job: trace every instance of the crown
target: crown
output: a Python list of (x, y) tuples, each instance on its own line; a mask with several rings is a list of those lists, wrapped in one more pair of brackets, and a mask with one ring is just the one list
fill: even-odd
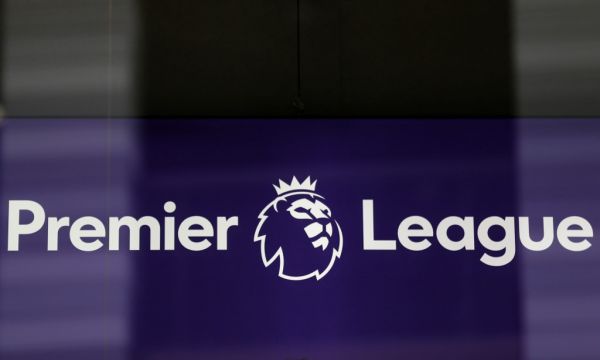
[(311, 182), (310, 176), (305, 179), (302, 183), (299, 182), (294, 175), (289, 185), (280, 179), (279, 182), (279, 186), (273, 185), (278, 195), (289, 192), (293, 191), (297, 191), (301, 190), (314, 192), (316, 187), (317, 180)]

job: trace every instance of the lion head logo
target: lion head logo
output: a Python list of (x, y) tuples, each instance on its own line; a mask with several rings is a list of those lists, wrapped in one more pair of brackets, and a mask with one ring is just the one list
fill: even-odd
[(313, 277), (319, 280), (329, 272), (337, 259), (342, 255), (343, 239), (341, 228), (334, 218), (330, 208), (325, 203), (325, 198), (315, 193), (316, 181), (311, 182), (310, 176), (300, 183), (294, 176), (289, 185), (279, 179), (279, 186), (274, 185), (277, 197), (263, 209), (259, 216), (259, 223), (255, 232), (254, 241), (260, 243), (262, 259), (266, 268), (277, 262), (279, 269), (278, 274), (281, 278), (294, 281), (305, 280)]

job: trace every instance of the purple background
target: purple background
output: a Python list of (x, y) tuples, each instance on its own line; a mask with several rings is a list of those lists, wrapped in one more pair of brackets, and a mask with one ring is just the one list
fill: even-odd
[[(375, 199), (376, 236), (393, 239), (400, 219), (417, 214), (435, 222), (447, 216), (553, 216), (582, 215), (597, 224), (599, 194), (595, 186), (600, 178), (600, 123), (581, 120), (193, 120), (179, 121), (157, 120), (8, 120), (2, 131), (2, 165), (3, 229), (7, 199), (30, 199), (42, 202), (49, 216), (163, 215), (162, 204), (168, 200), (176, 201), (178, 220), (191, 215), (240, 217), (240, 227), (231, 231), (228, 252), (206, 251), (150, 252), (143, 239), (141, 252), (83, 254), (72, 249), (65, 238), (58, 253), (46, 253), (44, 236), (28, 238), (19, 254), (0, 251), (0, 355), (9, 359), (63, 358), (160, 359), (399, 359), (523, 359), (546, 358), (561, 351), (577, 359), (593, 358), (600, 327), (598, 250), (593, 246), (587, 253), (573, 254), (555, 245), (548, 252), (532, 254), (518, 245), (516, 259), (502, 269), (480, 264), (481, 246), (473, 252), (448, 252), (436, 244), (424, 252), (363, 252), (361, 199)], [(344, 254), (322, 281), (286, 282), (261, 264), (258, 246), (251, 241), (259, 212), (275, 196), (271, 183), (294, 176), (318, 178), (317, 191), (326, 198), (344, 232)]]

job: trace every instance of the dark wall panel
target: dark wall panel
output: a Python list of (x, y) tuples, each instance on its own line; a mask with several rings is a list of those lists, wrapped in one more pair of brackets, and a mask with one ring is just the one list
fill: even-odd
[[(140, 83), (142, 109), (145, 115), (212, 116), (496, 116), (512, 114), (512, 74), (510, 20), (510, 7), (507, 1), (488, 3), (471, 0), (450, 3), (430, 0), (403, 2), (385, 0), (375, 3), (362, 0), (340, 0), (325, 2), (314, 0), (270, 1), (227, 0), (229, 1), (177, 2), (144, 1), (142, 6), (143, 30)], [(293, 102), (298, 95), (302, 102)]]
[(416, 116), (474, 116), (508, 114), (511, 108), (511, 63), (508, 4), (504, 1), (488, 2), (465, 0), (450, 2), (427, 0), (403, 2), (383, 0), (376, 3), (360, 0), (344, 0), (343, 33), (343, 112), (351, 115)]
[(296, 4), (288, 1), (262, 0), (169, 1), (150, 0), (140, 2), (142, 18), (142, 48), (140, 52), (141, 71), (139, 78), (142, 112), (147, 115), (211, 116), (216, 115), (249, 116), (285, 114), (291, 110), (296, 87), (295, 46), (296, 34), (294, 24)]

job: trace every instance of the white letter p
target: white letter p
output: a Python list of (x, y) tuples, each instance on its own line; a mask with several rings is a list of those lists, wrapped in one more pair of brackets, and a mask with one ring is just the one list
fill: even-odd
[[(45, 212), (42, 206), (37, 202), (25, 200), (18, 200), (16, 201), (9, 201), (8, 226), (8, 251), (19, 251), (19, 239), (20, 235), (28, 234), (32, 234), (41, 229), (45, 222)], [(33, 219), (29, 224), (20, 224), (20, 215), (21, 211), (28, 211), (32, 213)]]

